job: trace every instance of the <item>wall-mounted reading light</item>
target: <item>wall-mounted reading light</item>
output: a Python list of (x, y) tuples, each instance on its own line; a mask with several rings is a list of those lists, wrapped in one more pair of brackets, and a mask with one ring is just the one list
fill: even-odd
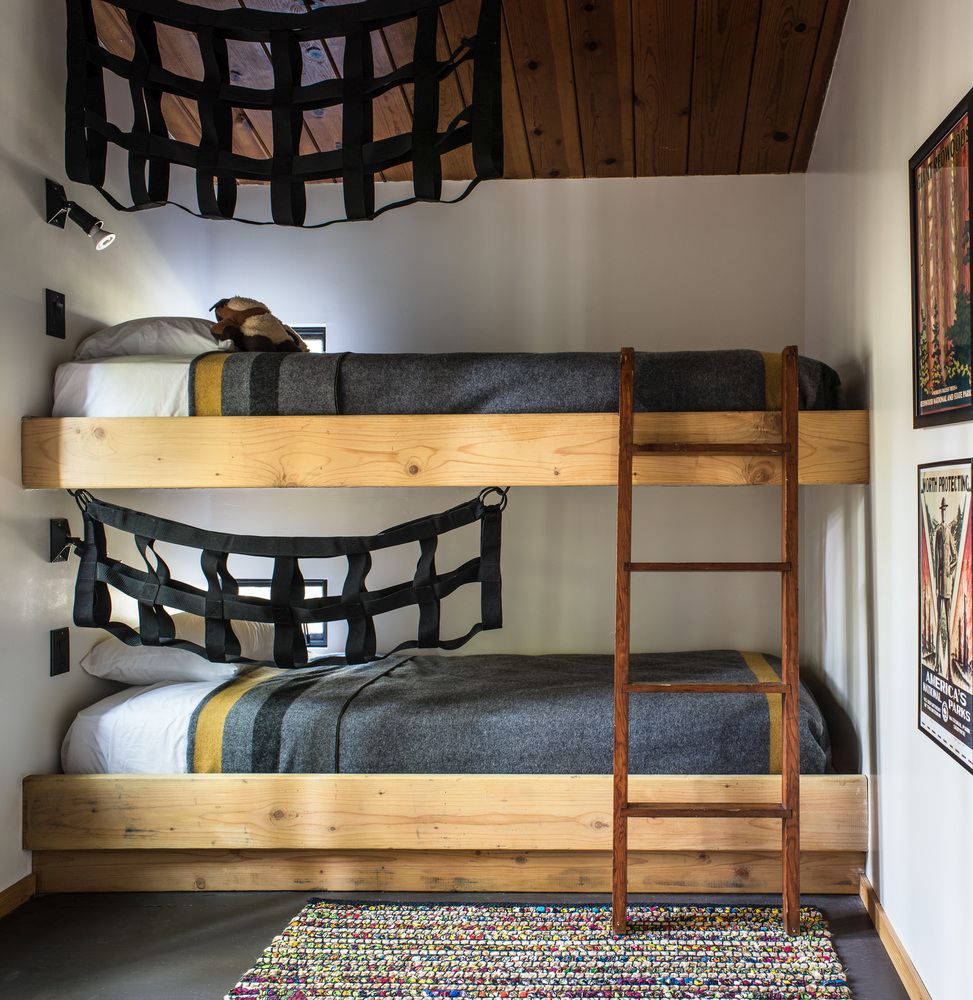
[(92, 239), (96, 250), (101, 251), (107, 249), (116, 239), (116, 235), (104, 228), (104, 223), (73, 202), (68, 200), (63, 186), (47, 178), (46, 183), (46, 219), (48, 223), (63, 229), (68, 217)]

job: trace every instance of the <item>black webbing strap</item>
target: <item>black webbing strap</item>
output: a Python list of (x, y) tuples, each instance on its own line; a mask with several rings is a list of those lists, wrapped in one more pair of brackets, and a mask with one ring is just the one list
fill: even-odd
[[(174, 639), (175, 633), (172, 620), (165, 608), (158, 600), (164, 586), (170, 582), (171, 576), (167, 565), (155, 549), (153, 540), (140, 535), (135, 535), (136, 546), (146, 565), (146, 584), (142, 597), (138, 600), (139, 622), (139, 631), (146, 645), (159, 645), (162, 641)], [(149, 558), (148, 552), (152, 552), (152, 559)]]
[(228, 557), (226, 553), (204, 550), (201, 555), (200, 563), (207, 585), (205, 611), (205, 628), (204, 639), (206, 656), (210, 661), (222, 663), (239, 657), (241, 653), (240, 645), (224, 612), (224, 594), (236, 596), (240, 592), (237, 583), (227, 569)]
[[(407, 640), (388, 652), (426, 648), (457, 649), (481, 631), (502, 627), (502, 603), (500, 562), (502, 513), (507, 503), (507, 490), (491, 487), (472, 500), (437, 514), (422, 517), (371, 536), (323, 537), (281, 537), (235, 535), (203, 529), (104, 502), (83, 491), (74, 494), (83, 513), (84, 536), (75, 549), (80, 558), (74, 605), (74, 624), (104, 629), (128, 645), (170, 646), (192, 652), (216, 662), (265, 663), (244, 657), (231, 623), (236, 620), (268, 623), (274, 625), (274, 665), (289, 668), (315, 664), (328, 657), (309, 662), (303, 625), (346, 620), (348, 629), (345, 653), (348, 663), (363, 663), (377, 658), (375, 616), (410, 606), (418, 607), (417, 639)], [(372, 552), (416, 542), (420, 550), (413, 579), (372, 591), (366, 587)], [(458, 639), (441, 637), (441, 602), (467, 583), (480, 585), (480, 620)], [(340, 596), (307, 598), (300, 559), (344, 558), (348, 565)], [(435, 563), (439, 536), (478, 521), (480, 525), (479, 555), (448, 571), (439, 572)], [(269, 600), (242, 594), (228, 567), (229, 556), (271, 558), (274, 564)], [(198, 549), (206, 590), (176, 580), (158, 550), (159, 543)], [(146, 567), (142, 570), (108, 556), (106, 526), (131, 535)], [(205, 646), (177, 638), (169, 608), (205, 618)], [(139, 629), (112, 620), (111, 587), (137, 601)]]
[(102, 67), (89, 58), (88, 46), (91, 41), (97, 39), (97, 31), (91, 3), (69, 2), (67, 6), (67, 66), (68, 84), (66, 92), (65, 125), (65, 157), (71, 179), (102, 189), (106, 178), (108, 139), (104, 134), (87, 128), (88, 117), (104, 120), (106, 115), (106, 98)]
[(291, 103), (290, 96), (301, 84), (303, 65), (302, 49), (299, 42), (289, 30), (279, 30), (271, 33), (270, 52), (273, 74), (272, 135), (272, 160), (270, 190), (273, 221), (279, 225), (300, 226), (304, 223), (306, 207), (306, 194), (304, 184), (295, 177), (294, 164), (299, 155), (304, 123), (302, 108)]
[[(502, 29), (500, 4), (482, 3), (476, 36), (473, 42), (473, 93), (470, 110), (472, 125), (472, 147), (475, 175), (481, 178), (502, 175), (503, 156), (504, 152), (503, 137), (501, 66), (499, 56), (500, 33)], [(493, 174), (497, 164), (500, 164), (500, 174)]]
[(441, 198), (442, 176), (440, 156), (437, 146), (440, 99), (440, 82), (437, 70), (437, 44), (439, 13), (437, 8), (427, 8), (419, 12), (416, 21), (416, 33), (413, 55), (415, 74), (413, 97), (414, 104), (412, 138), (412, 153), (415, 195), (420, 200), (437, 201)]
[(221, 150), (232, 146), (233, 123), (231, 106), (219, 98), (223, 83), (229, 76), (228, 49), (226, 39), (211, 27), (201, 28), (198, 36), (204, 74), (197, 101), (200, 129), (196, 176), (197, 203), (202, 217), (213, 218), (232, 216), (236, 206), (237, 186), (235, 178), (218, 173)]
[[(466, 197), (480, 180), (503, 176), (500, 54), (501, 0), (481, 0), (475, 37), (458, 40), (452, 52), (443, 56), (441, 7), (460, 0), (374, 0), (319, 7), (306, 13), (288, 13), (229, 6), (222, 10), (173, 0), (101, 0), (125, 13), (133, 38), (132, 56), (109, 50), (99, 37), (91, 0), (68, 0), (68, 71), (65, 154), (68, 178), (94, 186), (119, 211), (135, 211), (168, 203), (205, 218), (234, 219), (238, 181), (267, 181), (273, 224), (318, 228), (345, 220), (372, 219), (396, 207), (420, 201), (442, 201), (442, 155), (467, 144), (471, 147), (474, 177), (454, 202)], [(193, 35), (199, 47), (203, 78), (185, 76), (165, 63), (159, 44), (159, 25)], [(306, 183), (335, 179), (343, 182), (345, 218), (306, 224)], [(376, 76), (372, 50), (379, 31), (399, 28), (416, 32), (411, 61)], [(412, 120), (397, 134), (374, 139), (375, 101), (395, 88), (410, 96)], [(473, 62), (473, 88), (468, 103), (444, 126), (440, 121), (440, 94), (445, 81), (467, 61)], [(263, 50), (270, 63), (272, 86), (241, 86), (228, 44)], [(261, 136), (268, 155), (249, 155), (233, 148), (234, 121), (244, 121), (251, 110), (272, 121), (272, 136)], [(376, 208), (375, 177), (386, 169), (412, 163), (413, 196)], [(341, 76), (337, 79), (303, 81), (307, 42), (343, 52)], [(334, 149), (317, 149), (305, 125), (305, 117), (328, 108), (341, 109), (341, 138)], [(127, 81), (134, 111), (131, 128), (108, 120), (105, 77), (110, 73)], [(129, 199), (118, 198), (106, 189), (106, 161), (109, 144), (128, 153)], [(164, 112), (178, 103), (198, 116), (199, 143), (175, 140), (169, 133)], [(173, 163), (196, 171), (196, 208), (170, 201), (170, 168)]]
[(349, 220), (367, 219), (374, 214), (374, 173), (366, 172), (364, 146), (373, 140), (373, 116), (371, 100), (365, 97), (364, 81), (373, 77), (373, 56), (370, 33), (364, 24), (355, 24), (348, 32), (345, 38), (343, 67), (342, 136), (342, 150), (343, 158), (342, 181), (346, 215)]
[[(147, 77), (150, 66), (161, 62), (155, 21), (145, 15), (129, 11), (128, 20), (134, 43), (133, 65), (139, 69), (129, 80), (134, 119), (132, 130), (133, 137), (142, 137), (142, 141), (129, 149), (129, 182), (133, 203), (143, 205), (153, 204), (165, 199), (168, 191), (170, 166), (168, 162), (151, 154), (150, 141), (151, 136), (168, 137), (168, 130), (162, 110), (162, 92), (148, 83)], [(148, 165), (148, 183), (145, 177)]]

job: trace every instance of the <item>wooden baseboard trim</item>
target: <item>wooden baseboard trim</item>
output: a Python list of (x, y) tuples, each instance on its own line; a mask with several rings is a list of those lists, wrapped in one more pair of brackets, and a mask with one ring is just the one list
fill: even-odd
[(0, 892), (0, 918), (4, 917), (17, 909), (28, 901), (35, 895), (37, 882), (36, 876), (33, 872)]
[(860, 881), (860, 897), (870, 917), (878, 935), (907, 993), (911, 1000), (932, 1000), (931, 995), (923, 983), (881, 904), (874, 888), (864, 873)]
[[(316, 850), (113, 850), (105, 851), (35, 851), (34, 866), (40, 892), (165, 891), (261, 891), (280, 890), (327, 891), (606, 892), (611, 886), (611, 854), (605, 851), (521, 851), (401, 850), (324, 851)], [(781, 888), (780, 852), (659, 852), (632, 852), (630, 859), (631, 891), (665, 893), (692, 892), (779, 892)], [(857, 893), (864, 857), (862, 852), (805, 852), (802, 858), (802, 879), (805, 892)]]

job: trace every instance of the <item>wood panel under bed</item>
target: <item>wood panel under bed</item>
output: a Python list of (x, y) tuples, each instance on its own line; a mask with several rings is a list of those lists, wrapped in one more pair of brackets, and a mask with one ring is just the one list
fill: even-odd
[[(611, 775), (454, 775), (35, 775), (24, 780), (24, 847), (32, 850), (39, 891), (165, 891), (273, 889), (348, 891), (608, 891), (611, 871)], [(732, 892), (781, 891), (780, 827), (774, 820), (646, 820), (633, 827), (630, 844), (630, 886), (634, 892)], [(801, 778), (802, 886), (806, 892), (857, 893), (867, 847), (866, 778), (858, 775), (809, 775)], [(632, 793), (649, 800), (746, 802), (776, 794), (780, 778), (770, 776), (632, 776)]]

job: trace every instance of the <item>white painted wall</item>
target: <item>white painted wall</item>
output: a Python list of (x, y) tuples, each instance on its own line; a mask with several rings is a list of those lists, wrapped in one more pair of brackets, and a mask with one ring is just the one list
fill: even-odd
[[(803, 340), (803, 178), (794, 176), (635, 180), (531, 181), (485, 184), (460, 206), (428, 205), (394, 211), (372, 224), (344, 225), (317, 232), (213, 227), (212, 298), (239, 293), (263, 299), (288, 322), (327, 322), (330, 349), (337, 351), (588, 350), (747, 347), (776, 350)], [(613, 624), (614, 490), (523, 489), (514, 491), (504, 520), (505, 628), (478, 638), (472, 649), (534, 652), (611, 649)], [(727, 580), (712, 577), (638, 579), (633, 648), (779, 647), (777, 582), (764, 579)], [(777, 543), (777, 491), (646, 490), (637, 492), (637, 550), (644, 558), (773, 558)], [(269, 521), (309, 532), (367, 532), (468, 497), (470, 490), (373, 490), (228, 494), (204, 499), (208, 518), (238, 526)], [(181, 501), (160, 495), (158, 503), (170, 509)], [(336, 190), (320, 186), (315, 194), (334, 198)], [(401, 627), (387, 634), (390, 641), (401, 639)]]
[[(71, 566), (51, 566), (46, 561), (48, 517), (73, 514), (73, 527), (80, 526), (76, 509), (68, 496), (52, 492), (24, 493), (20, 487), (20, 419), (26, 414), (49, 414), (53, 369), (58, 361), (69, 358), (79, 337), (100, 325), (152, 312), (193, 313), (211, 303), (198, 301), (207, 234), (174, 209), (156, 213), (152, 217), (116, 219), (96, 194), (68, 185), (70, 194), (122, 234), (115, 246), (100, 255), (73, 224), (64, 232), (44, 224), (44, 176), (63, 180), (63, 4), (15, 0), (4, 4), (4, 30), (0, 34), (0, 233), (0, 339), (3, 361), (0, 372), (0, 565), (3, 576), (0, 627), (2, 641), (0, 715), (0, 889), (29, 872), (29, 856), (21, 850), (20, 778), (27, 773), (57, 770), (59, 742), (73, 711), (97, 698), (102, 689), (76, 668), (77, 654), (91, 639), (72, 629), (75, 665), (69, 675), (48, 677), (48, 631), (69, 624), (73, 575)], [(44, 290), (48, 286), (67, 294), (68, 338), (64, 343), (44, 336)]]
[[(291, 324), (326, 322), (331, 351), (594, 350), (740, 347), (775, 349), (803, 341), (803, 177), (730, 178), (505, 182), (484, 185), (460, 206), (418, 206), (393, 212), (378, 221), (312, 232), (213, 224), (209, 301), (234, 293), (260, 298)], [(467, 651), (610, 651), (613, 639), (615, 491), (603, 490), (522, 489), (513, 491), (504, 523), (504, 629), (479, 636)], [(159, 491), (139, 496), (144, 508), (227, 531), (279, 530), (299, 534), (365, 534), (468, 498), (472, 489), (376, 489), (305, 491)], [(779, 649), (778, 584), (768, 578), (682, 577), (637, 579), (632, 648), (645, 650), (726, 647)], [(636, 493), (637, 554), (659, 559), (776, 558), (779, 499), (776, 491), (754, 488), (733, 490), (643, 490)], [(464, 633), (478, 611), (476, 589), (466, 587), (445, 606), (444, 635)], [(415, 553), (376, 560), (371, 586), (411, 576)], [(380, 636), (386, 649), (414, 632), (414, 611), (390, 617)], [(443, 543), (442, 552), (456, 564), (471, 555), (476, 532)], [(170, 564), (187, 578), (200, 578), (193, 556), (169, 551)], [(339, 590), (345, 564), (338, 561), (319, 566)], [(345, 628), (336, 624), (331, 631), (332, 649), (343, 649)], [(317, 197), (334, 198), (335, 189), (317, 187)], [(117, 503), (133, 503), (132, 494), (116, 493)], [(268, 566), (253, 566), (253, 576), (268, 576)]]
[(810, 662), (822, 662), (835, 691), (857, 722), (871, 784), (873, 818), (870, 874), (896, 930), (935, 1000), (970, 1000), (969, 946), (973, 936), (973, 778), (917, 730), (916, 464), (973, 454), (973, 424), (912, 430), (908, 159), (972, 84), (973, 5), (967, 0), (855, 0), (850, 10), (807, 181), (807, 350), (837, 365), (872, 410), (872, 489), (814, 491), (806, 507), (805, 552), (817, 562), (805, 564), (807, 581), (820, 573), (818, 586), (805, 586), (805, 648)]

